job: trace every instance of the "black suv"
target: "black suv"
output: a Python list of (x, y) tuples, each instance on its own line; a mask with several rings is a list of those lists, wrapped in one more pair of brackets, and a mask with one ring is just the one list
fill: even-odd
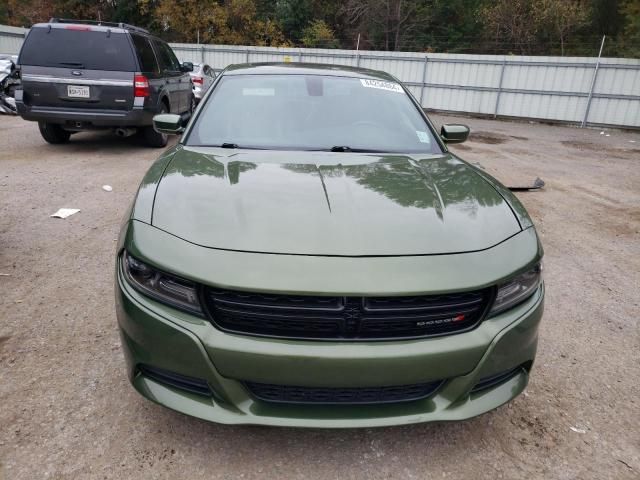
[(118, 136), (129, 136), (141, 130), (149, 146), (162, 147), (167, 144), (167, 136), (152, 129), (152, 119), (155, 114), (170, 112), (183, 115), (186, 120), (196, 106), (189, 73), (194, 67), (189, 61), (181, 64), (167, 43), (151, 35), (146, 30), (126, 24), (57, 19), (52, 19), (47, 23), (36, 24), (32, 27), (25, 40), (18, 59), (22, 85), (16, 92), (16, 103), (19, 114), (26, 120), (38, 121), (41, 134), (47, 142), (55, 144), (67, 142), (71, 133), (83, 130), (113, 128)]

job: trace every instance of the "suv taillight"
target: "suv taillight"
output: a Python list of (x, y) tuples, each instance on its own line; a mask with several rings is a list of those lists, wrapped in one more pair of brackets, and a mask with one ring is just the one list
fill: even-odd
[(149, 88), (149, 84), (148, 80), (145, 76), (137, 73), (134, 77), (134, 97), (147, 97), (150, 95)]
[(193, 78), (192, 76), (192, 81), (194, 84), (203, 85), (203, 77), (194, 76)]

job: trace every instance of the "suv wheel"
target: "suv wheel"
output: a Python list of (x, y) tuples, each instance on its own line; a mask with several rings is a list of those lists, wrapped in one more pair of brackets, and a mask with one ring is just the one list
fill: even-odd
[(71, 133), (65, 130), (60, 126), (55, 124), (42, 122), (38, 122), (40, 132), (45, 141), (51, 144), (60, 144), (65, 143), (69, 140)]
[[(161, 148), (166, 146), (168, 141), (168, 135), (158, 132), (154, 129), (153, 125), (144, 128), (144, 137), (147, 145), (151, 147), (157, 148)], [(163, 114), (168, 112), (167, 106), (163, 106), (157, 114)]]

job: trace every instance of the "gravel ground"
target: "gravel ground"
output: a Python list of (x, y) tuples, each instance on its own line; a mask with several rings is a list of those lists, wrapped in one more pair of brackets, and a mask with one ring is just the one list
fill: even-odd
[[(601, 130), (433, 116), (435, 122), (467, 122), (474, 132), (470, 141), (453, 149), (465, 159), (479, 163), (508, 185), (529, 184), (538, 175), (548, 183), (544, 191), (518, 194), (532, 214), (545, 248), (547, 299), (536, 365), (527, 392), (510, 404), (466, 422), (352, 430), (311, 430), (217, 425), (190, 418), (155, 405), (139, 396), (128, 384), (116, 328), (112, 287), (115, 242), (122, 216), (143, 174), (160, 151), (144, 148), (136, 138), (121, 140), (106, 134), (86, 133), (75, 135), (69, 145), (53, 146), (43, 143), (35, 124), (0, 116), (0, 473), (0, 479), (200, 478), (392, 478), (623, 479), (640, 478), (640, 147), (640, 133)], [(65, 220), (49, 218), (60, 207), (81, 208), (81, 212)], [(104, 183), (113, 186), (113, 192), (102, 191)]]

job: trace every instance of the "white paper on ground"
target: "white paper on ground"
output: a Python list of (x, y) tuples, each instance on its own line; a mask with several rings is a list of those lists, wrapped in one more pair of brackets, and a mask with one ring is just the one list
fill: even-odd
[(51, 217), (64, 219), (76, 213), (80, 212), (80, 209), (68, 208), (60, 208), (58, 211), (51, 215)]
[(109, 185), (103, 185), (102, 188), (104, 191), (111, 192), (113, 190), (111, 186)]

